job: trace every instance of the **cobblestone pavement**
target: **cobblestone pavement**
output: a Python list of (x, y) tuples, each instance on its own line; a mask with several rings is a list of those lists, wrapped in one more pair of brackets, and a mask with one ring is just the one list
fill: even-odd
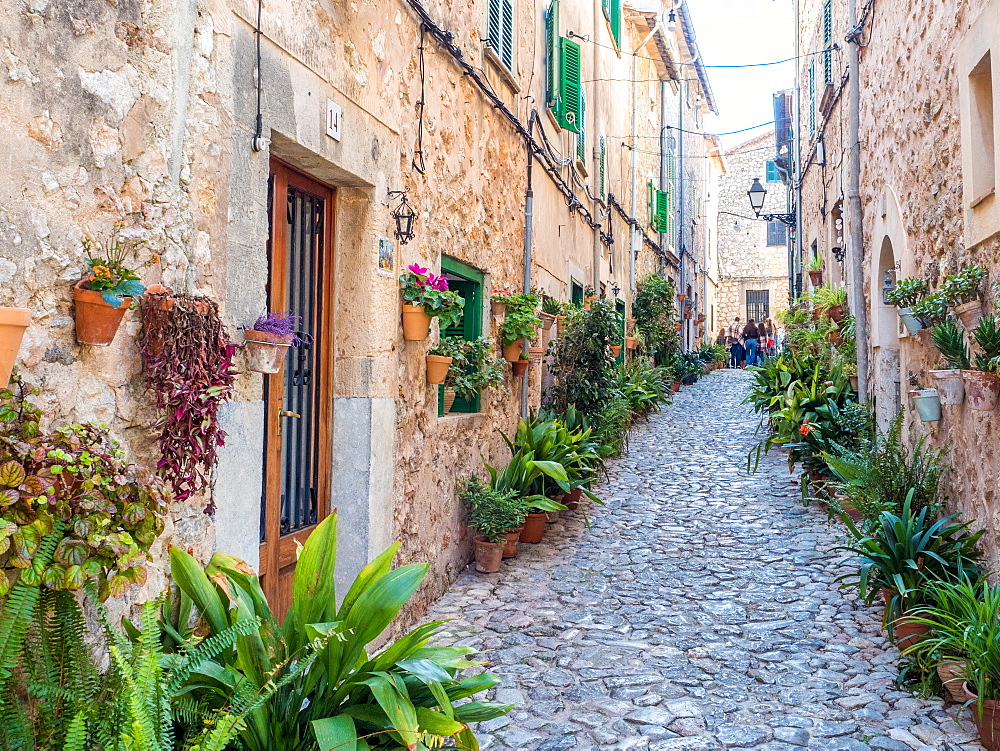
[(881, 607), (868, 607), (836, 584), (839, 531), (818, 508), (803, 509), (783, 455), (768, 457), (753, 477), (743, 470), (756, 423), (748, 409), (739, 404), (748, 383), (745, 373), (723, 370), (682, 391), (673, 402), (633, 431), (628, 454), (612, 463), (610, 480), (596, 491), (608, 504), (590, 512), (590, 530), (577, 512), (553, 524), (541, 545), (522, 545), (520, 554), (494, 576), (467, 571), (430, 612), (432, 618), (453, 618), (445, 641), (474, 645), (504, 682), (493, 698), (518, 705), (509, 716), (479, 725), (482, 746), (496, 751), (630, 749), (698, 751), (713, 749), (808, 750), (980, 751), (967, 709), (956, 724), (957, 707), (897, 690), (898, 654), (880, 632)]

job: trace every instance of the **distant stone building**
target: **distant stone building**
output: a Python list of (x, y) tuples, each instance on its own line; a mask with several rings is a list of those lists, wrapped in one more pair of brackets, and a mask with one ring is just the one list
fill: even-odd
[(786, 213), (786, 187), (774, 164), (775, 150), (775, 133), (771, 131), (727, 151), (725, 155), (727, 170), (719, 179), (718, 217), (717, 221), (718, 273), (717, 307), (719, 326), (728, 325), (737, 314), (744, 322), (749, 319), (774, 318), (776, 311), (787, 308), (789, 296), (788, 257), (788, 232), (784, 223), (753, 219), (747, 192), (754, 178), (758, 178), (767, 190), (764, 213)]

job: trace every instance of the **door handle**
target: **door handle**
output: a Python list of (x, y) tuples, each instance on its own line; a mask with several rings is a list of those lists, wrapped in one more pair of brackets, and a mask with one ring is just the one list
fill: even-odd
[(293, 411), (280, 411), (279, 414), (280, 416), (287, 417), (301, 418), (301, 414)]

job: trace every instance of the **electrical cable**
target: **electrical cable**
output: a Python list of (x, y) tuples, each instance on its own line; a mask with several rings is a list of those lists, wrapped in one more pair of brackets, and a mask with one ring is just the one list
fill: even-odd
[(417, 128), (417, 143), (411, 163), (420, 175), (427, 176), (423, 148), (425, 101), (425, 84), (426, 74), (424, 54), (424, 42), (426, 31), (426, 24), (421, 24), (420, 44), (418, 48), (418, 62), (420, 77), (420, 100), (416, 103), (419, 110)]
[[(758, 63), (723, 65), (706, 65), (697, 61), (686, 62), (678, 61), (669, 61), (670, 65), (692, 66), (707, 69), (741, 69), (774, 66), (796, 61), (796, 60), (826, 53), (826, 52), (839, 49), (838, 47), (830, 47), (822, 50), (803, 54), (776, 61)], [(619, 53), (618, 49), (612, 46), (602, 44), (592, 40), (583, 39), (582, 43), (589, 44)], [(668, 62), (659, 57), (653, 57), (625, 52), (640, 59)]]
[(251, 141), (251, 148), (256, 154), (264, 149), (263, 134), (262, 103), (262, 72), (261, 68), (262, 62), (261, 44), (262, 30), (262, 12), (263, 0), (258, 0), (257, 20), (255, 32), (256, 74), (256, 106), (255, 133)]

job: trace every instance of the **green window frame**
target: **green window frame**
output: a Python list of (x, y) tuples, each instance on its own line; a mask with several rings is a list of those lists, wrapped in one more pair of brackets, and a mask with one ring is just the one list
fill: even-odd
[[(441, 272), (449, 278), (449, 289), (457, 291), (464, 299), (464, 312), (461, 320), (443, 331), (442, 336), (459, 336), (468, 342), (477, 339), (482, 335), (484, 299), (483, 297), (484, 275), (482, 271), (449, 256), (442, 256)], [(470, 401), (457, 396), (452, 408), (451, 413), (477, 413), (481, 411), (481, 399), (479, 395)], [(444, 386), (438, 386), (438, 416), (443, 418)]]
[(812, 60), (808, 72), (808, 114), (810, 133), (815, 133), (816, 129), (816, 71), (815, 60)]
[(571, 289), (570, 300), (572, 304), (578, 307), (582, 307), (584, 300), (584, 286), (575, 280), (571, 280)]
[(822, 20), (823, 28), (822, 26), (823, 44), (824, 49), (823, 56), (824, 83), (829, 84), (833, 82), (832, 48), (833, 40), (832, 13), (832, 0), (825, 0), (823, 7)]
[(502, 63), (508, 70), (513, 71), (514, 63), (514, 0), (488, 0), (487, 15), (487, 42), (497, 55)]
[(545, 16), (546, 56), (546, 105), (554, 110), (559, 96), (559, 60), (560, 56), (559, 47), (559, 0), (551, 0)]
[(561, 127), (574, 133), (580, 133), (582, 117), (581, 48), (579, 44), (565, 37), (558, 37), (559, 45), (559, 53), (558, 87), (555, 100), (551, 107), (552, 112)]
[(581, 90), (580, 116), (579, 130), (576, 135), (576, 158), (586, 166), (586, 101), (585, 92)]
[(777, 167), (776, 162), (772, 160), (768, 160), (766, 163), (766, 182), (771, 183), (778, 183), (782, 182), (781, 174)]

